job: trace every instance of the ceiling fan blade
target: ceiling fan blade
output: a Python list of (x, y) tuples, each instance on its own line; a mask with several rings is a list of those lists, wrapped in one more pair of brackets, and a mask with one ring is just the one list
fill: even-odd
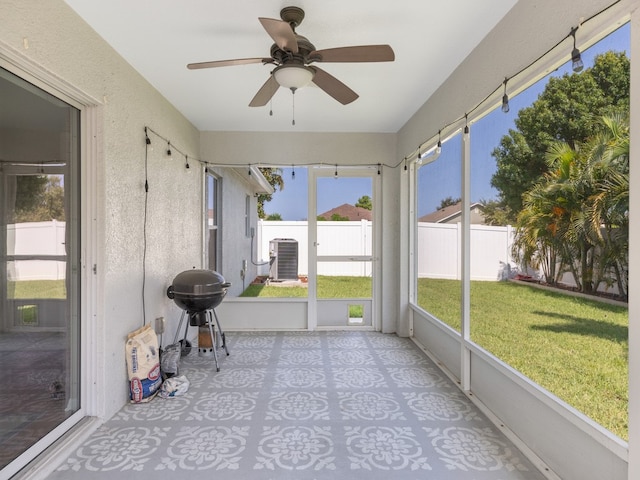
[(313, 51), (309, 56), (311, 59), (317, 56), (321, 57), (315, 61), (325, 62), (381, 62), (394, 61), (395, 57), (393, 49), (388, 45), (367, 45), (365, 46), (355, 46), (343, 47)]
[(271, 99), (279, 87), (278, 83), (271, 74), (268, 79), (258, 91), (248, 106), (253, 107), (258, 107), (266, 105)]
[(281, 20), (260, 17), (259, 20), (262, 25), (267, 32), (278, 46), (280, 49), (291, 52), (296, 53), (298, 52), (298, 46), (295, 34), (292, 28), (288, 23)]
[(274, 60), (271, 58), (246, 58), (244, 59), (237, 59), (205, 62), (193, 63), (188, 64), (187, 67), (189, 69), (199, 69), (219, 67), (229, 66), (250, 64), (259, 63), (274, 63)]
[(314, 70), (315, 74), (312, 82), (336, 100), (344, 105), (348, 104), (354, 101), (360, 96), (343, 83), (325, 71), (312, 65), (310, 68)]

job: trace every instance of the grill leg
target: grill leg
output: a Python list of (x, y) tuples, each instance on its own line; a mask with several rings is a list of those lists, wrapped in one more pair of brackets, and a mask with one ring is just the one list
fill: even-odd
[(216, 367), (216, 371), (219, 372), (220, 370), (217, 354), (216, 349), (217, 351), (217, 344), (215, 336), (214, 328), (212, 324), (213, 319), (211, 315), (211, 310), (207, 311), (208, 318), (207, 323), (211, 337), (212, 344), (212, 348)]
[(229, 356), (229, 352), (226, 343), (226, 338), (225, 334), (220, 325), (220, 324), (219, 320), (215, 311), (215, 309), (212, 309), (216, 322), (218, 330), (220, 334), (222, 341), (222, 347), (223, 347), (225, 351), (227, 356)]
[[(189, 354), (191, 349), (191, 345), (187, 338), (188, 329), (189, 325), (189, 321), (187, 321), (185, 327), (183, 338), (180, 342), (181, 346), (181, 357)], [(178, 343), (178, 339), (182, 326), (182, 324), (187, 313), (186, 311), (183, 311), (181, 315), (178, 327), (177, 327), (173, 342), (174, 344)]]
[[(185, 325), (184, 336), (183, 334), (183, 339), (186, 345), (187, 340), (187, 336), (189, 324), (189, 321), (187, 321)], [(183, 312), (183, 316), (185, 313), (187, 312)]]
[[(185, 316), (186, 311), (182, 311), (178, 327), (177, 327), (173, 342), (174, 344), (178, 342), (178, 338), (182, 324), (183, 321)], [(185, 332), (185, 338), (186, 336), (186, 330)]]

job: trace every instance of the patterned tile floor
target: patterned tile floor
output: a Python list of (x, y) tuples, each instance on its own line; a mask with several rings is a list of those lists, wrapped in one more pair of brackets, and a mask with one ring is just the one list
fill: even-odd
[(182, 359), (181, 371), (190, 381), (190, 390), (183, 396), (167, 399), (157, 397), (148, 404), (127, 405), (72, 454), (48, 479), (118, 479), (133, 476), (138, 479), (216, 478), (221, 479), (406, 479), (541, 480), (545, 477), (499, 432), (410, 340), (391, 335), (361, 332), (323, 332), (227, 333), (230, 356), (222, 358), (220, 373), (213, 366), (213, 358), (192, 354)]

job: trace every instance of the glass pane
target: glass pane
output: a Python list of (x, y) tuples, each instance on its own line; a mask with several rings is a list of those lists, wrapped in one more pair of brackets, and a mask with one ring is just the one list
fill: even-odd
[(207, 261), (208, 269), (216, 271), (218, 264), (218, 241), (219, 203), (218, 199), (219, 181), (215, 176), (209, 174), (206, 178), (207, 179), (206, 188), (206, 203), (207, 213), (206, 217), (207, 247)]
[[(355, 257), (372, 256), (373, 214), (372, 206), (373, 198), (371, 177), (362, 177), (348, 176), (348, 172), (337, 176), (317, 178), (317, 245), (318, 265), (317, 299), (360, 298), (372, 298), (372, 261), (361, 261)], [(346, 257), (338, 258), (322, 259), (323, 256), (330, 257)]]
[(430, 155), (423, 160), (425, 164), (419, 167), (417, 174), (417, 237), (416, 241), (417, 267), (417, 304), (422, 308), (451, 327), (459, 331), (461, 322), (461, 153), (461, 133), (443, 143), (440, 154), (433, 161)]
[(207, 175), (207, 188), (208, 210), (208, 224), (210, 228), (218, 225), (218, 216), (217, 199), (218, 183), (218, 179), (212, 175)]
[(216, 256), (217, 248), (216, 249), (217, 241), (217, 229), (208, 229), (208, 269), (211, 270), (216, 271), (217, 267), (217, 254)]
[(0, 395), (0, 468), (5, 467), (80, 408), (79, 328), (78, 287), (78, 226), (70, 220), (77, 217), (77, 191), (74, 187), (77, 177), (71, 166), (77, 167), (78, 146), (74, 139), (78, 139), (79, 111), (4, 71), (0, 71), (0, 128), (6, 140), (0, 171), (0, 369), (4, 374), (2, 391)]
[(279, 178), (281, 181), (272, 196), (258, 196), (258, 211), (259, 219), (252, 243), (252, 251), (258, 261), (258, 278), (247, 287), (241, 296), (248, 297), (292, 297), (299, 298), (308, 296), (308, 224), (307, 220), (308, 210), (308, 171), (306, 167), (262, 169), (270, 176)]
[[(510, 112), (494, 111), (471, 126), (472, 202), (481, 202), (482, 224), (471, 225), (471, 337), (473, 341), (622, 438), (627, 439), (628, 367), (628, 313), (625, 301), (629, 267), (628, 262), (628, 149), (621, 148), (628, 141), (629, 77), (628, 64), (629, 32), (628, 24), (582, 53), (584, 71), (573, 73), (570, 62), (510, 100)], [(615, 122), (618, 139), (609, 136), (600, 118), (608, 115)]]
[(11, 437), (10, 446), (3, 443), (3, 450), (9, 456), (3, 459), (4, 465), (58, 425), (79, 407), (77, 365), (71, 365), (72, 358), (76, 358), (78, 345), (75, 329), (70, 326), (71, 321), (68, 288), (70, 284), (66, 247), (65, 197), (63, 176), (59, 175), (6, 176), (5, 181), (15, 186), (15, 207), (7, 212), (15, 221), (6, 226), (6, 291), (3, 312), (3, 328), (0, 334), (0, 360), (3, 372), (7, 372), (0, 408), (6, 421), (0, 422), (0, 440)]

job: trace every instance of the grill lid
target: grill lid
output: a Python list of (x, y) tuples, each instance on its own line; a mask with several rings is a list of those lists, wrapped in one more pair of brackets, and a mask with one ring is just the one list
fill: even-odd
[(230, 285), (225, 282), (223, 275), (211, 270), (195, 269), (183, 271), (174, 278), (172, 286), (173, 295), (206, 296), (219, 293)]
[(223, 275), (211, 270), (201, 270), (193, 269), (182, 272), (175, 277), (172, 285), (167, 288), (167, 296), (171, 299), (181, 308), (189, 312), (200, 312), (218, 306), (226, 294), (228, 288), (231, 284), (224, 281)]

